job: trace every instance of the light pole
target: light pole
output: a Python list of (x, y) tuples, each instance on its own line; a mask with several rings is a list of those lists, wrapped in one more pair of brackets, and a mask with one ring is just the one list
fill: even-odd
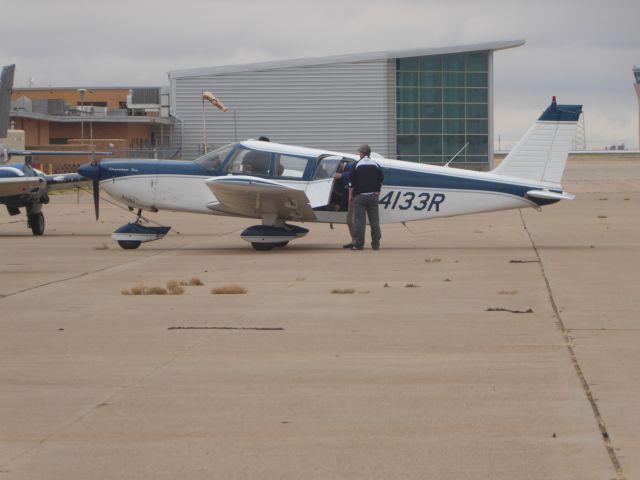
[(80, 97), (80, 103), (81, 111), (80, 109), (81, 123), (81, 144), (84, 144), (84, 110), (83, 106), (84, 96), (86, 92), (86, 88), (78, 88), (78, 90)]
[(633, 69), (635, 80), (635, 84), (634, 86), (638, 97), (639, 107), (639, 149), (640, 147), (640, 66), (635, 66)]

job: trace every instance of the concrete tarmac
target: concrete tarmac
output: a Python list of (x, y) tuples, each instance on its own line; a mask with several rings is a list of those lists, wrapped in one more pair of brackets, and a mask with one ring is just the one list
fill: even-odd
[[(531, 209), (384, 226), (381, 251), (350, 252), (339, 247), (348, 240), (345, 226), (310, 225), (311, 233), (283, 249), (256, 253), (238, 234), (253, 221), (162, 212), (150, 217), (179, 231), (134, 251), (120, 250), (109, 235), (132, 215), (103, 201), (100, 223), (93, 220), (91, 195), (55, 195), (45, 210), (47, 230), (43, 237), (31, 237), (23, 218), (0, 216), (0, 480), (37, 479), (419, 479), (640, 479), (640, 401), (640, 330), (638, 323), (640, 248), (640, 161), (572, 161), (565, 175), (565, 188), (578, 198), (536, 211)], [(121, 292), (140, 284), (163, 287), (168, 280), (187, 280), (198, 277), (205, 286), (187, 286), (184, 295), (125, 295)], [(247, 288), (247, 294), (211, 294), (211, 289), (233, 284)]]

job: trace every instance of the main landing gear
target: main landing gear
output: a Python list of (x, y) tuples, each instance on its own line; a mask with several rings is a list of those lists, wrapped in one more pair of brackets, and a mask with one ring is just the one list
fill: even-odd
[(308, 229), (282, 222), (282, 226), (270, 225), (255, 225), (247, 228), (241, 234), (241, 238), (251, 243), (254, 249), (260, 251), (267, 251), (277, 247), (285, 247), (290, 241), (308, 234)]
[(160, 226), (154, 227), (143, 225), (143, 218), (141, 214), (141, 210), (138, 210), (136, 221), (122, 226), (112, 233), (112, 239), (117, 241), (119, 246), (124, 249), (137, 249), (142, 243), (162, 239), (170, 230), (171, 226)]

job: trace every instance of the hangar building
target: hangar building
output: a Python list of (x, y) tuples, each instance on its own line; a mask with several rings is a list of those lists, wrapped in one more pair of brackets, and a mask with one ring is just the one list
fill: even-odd
[[(495, 51), (524, 45), (524, 39), (440, 48), (401, 50), (169, 71), (171, 110), (174, 121), (172, 145), (182, 147), (182, 158), (195, 158), (203, 152), (205, 137), (208, 149), (231, 142), (264, 135), (277, 142), (353, 153), (360, 143), (369, 143), (374, 151), (386, 157), (426, 163), (444, 164), (462, 149), (454, 161), (457, 167), (488, 169), (493, 162), (493, 55)], [(212, 91), (231, 111), (224, 113), (202, 102), (203, 91)]]

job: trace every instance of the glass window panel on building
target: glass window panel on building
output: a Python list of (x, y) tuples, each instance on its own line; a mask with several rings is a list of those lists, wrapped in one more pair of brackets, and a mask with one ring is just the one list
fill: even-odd
[(438, 103), (442, 102), (442, 88), (420, 88), (420, 101), (424, 103), (429, 103), (434, 102)]
[(444, 104), (443, 109), (443, 118), (448, 118), (465, 119), (465, 103), (451, 103), (449, 104)]
[(416, 135), (397, 135), (397, 146), (399, 155), (418, 155), (419, 151), (418, 136)]
[(420, 149), (421, 155), (442, 155), (442, 135), (420, 135)]
[(464, 119), (452, 119), (454, 120), (447, 119), (443, 119), (443, 134), (460, 134), (465, 135), (465, 123)]
[(443, 99), (445, 103), (465, 103), (465, 89), (461, 88), (446, 88), (442, 91), (444, 91)]
[(488, 88), (466, 88), (466, 98), (468, 103), (487, 103), (488, 99)]
[(412, 103), (418, 102), (418, 87), (397, 87), (397, 102), (403, 103), (408, 102), (414, 102)]
[(410, 72), (399, 71), (397, 74), (397, 87), (418, 87), (418, 72)]
[(466, 130), (467, 134), (481, 134), (488, 135), (488, 120), (479, 120), (467, 120), (466, 125)]
[(401, 58), (397, 59), (397, 71), (418, 71), (418, 59), (415, 57), (409, 57), (407, 58)]
[(442, 71), (442, 56), (438, 55), (431, 56), (427, 56), (419, 57), (419, 69), (422, 71)]
[(420, 119), (420, 134), (438, 134), (438, 135), (442, 133), (442, 119)]
[(441, 87), (443, 82), (442, 77), (442, 72), (419, 72), (419, 82), (421, 87)]
[(454, 161), (487, 164), (489, 151), (488, 104), (488, 85), (490, 52), (484, 51), (396, 59), (397, 78), (397, 154), (399, 159), (433, 163), (445, 163), (467, 143), (470, 143)]
[(486, 135), (467, 135), (467, 139), (468, 145), (465, 153), (468, 155), (488, 155), (488, 139)]
[[(447, 161), (461, 149), (466, 143), (464, 135), (443, 135), (443, 153), (446, 158), (448, 156)], [(463, 151), (457, 158), (457, 160), (464, 159), (465, 152)]]
[(397, 103), (397, 118), (401, 119), (402, 118), (418, 118), (418, 103)]
[(448, 54), (443, 56), (443, 71), (465, 71), (465, 53), (460, 53), (458, 54)]
[(488, 52), (470, 52), (466, 54), (466, 70), (469, 71), (488, 72)]
[(487, 87), (488, 83), (488, 75), (485, 73), (481, 73), (473, 72), (471, 73), (467, 73), (466, 83), (467, 87)]
[(488, 108), (487, 104), (467, 104), (466, 109), (467, 107), (467, 118), (475, 118), (484, 119), (488, 118)]
[(397, 134), (418, 134), (418, 119), (397, 119)]
[(464, 72), (444, 72), (443, 77), (443, 85), (446, 87), (465, 87), (465, 76)]
[(424, 104), (420, 104), (420, 109), (419, 111), (421, 119), (442, 119), (442, 104), (438, 103), (426, 103)]

